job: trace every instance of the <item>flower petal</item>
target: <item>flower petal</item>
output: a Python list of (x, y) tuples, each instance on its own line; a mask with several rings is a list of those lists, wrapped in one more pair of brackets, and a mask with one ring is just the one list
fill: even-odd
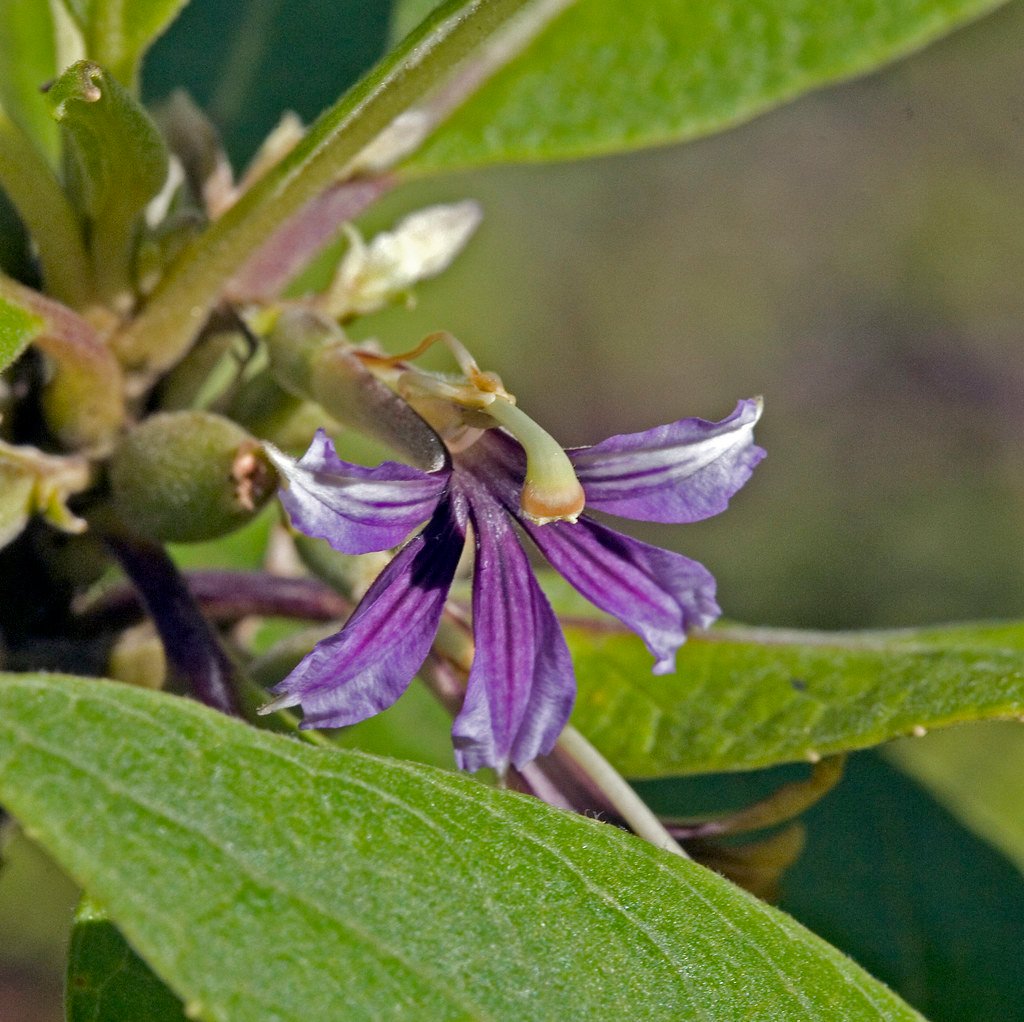
[(596, 445), (567, 451), (585, 493), (588, 507), (631, 519), (671, 523), (694, 522), (724, 511), (731, 496), (749, 479), (753, 469), (766, 453), (753, 443), (753, 427), (761, 415), (762, 405), (760, 399), (741, 401), (729, 417), (717, 423), (697, 418), (683, 419), (639, 433), (615, 436)]
[(340, 727), (355, 723), (386, 709), (402, 694), (430, 651), (465, 540), (466, 514), (462, 498), (457, 495), (454, 504), (443, 500), (422, 532), (403, 547), (378, 577), (341, 631), (320, 643), (274, 690), (277, 697), (271, 709), (300, 704), (304, 712), (303, 727)]
[(429, 518), (448, 482), (448, 472), (427, 473), (413, 467), (394, 462), (385, 462), (373, 468), (347, 463), (338, 457), (330, 439), (323, 430), (318, 430), (308, 451), (298, 462), (269, 445), (265, 449), (284, 480), (279, 496), (295, 527), (309, 536), (326, 539), (332, 547), (344, 553), (355, 554), (381, 550), (398, 545), (412, 529)]
[(518, 767), (549, 751), (567, 722), (575, 696), (575, 681), (571, 658), (557, 619), (534, 577), (528, 559), (505, 512), (494, 500), (474, 487), (469, 499), (476, 536), (476, 556), (473, 599), (473, 625), (476, 648), (463, 705), (452, 731), (459, 767), (471, 772), (487, 765), (503, 772), (510, 761)]
[(520, 522), (552, 565), (589, 600), (638, 633), (657, 660), (653, 670), (656, 675), (674, 671), (675, 652), (685, 640), (687, 629), (708, 627), (721, 613), (715, 599), (715, 579), (702, 565), (679, 554), (651, 546), (614, 531), (584, 516), (576, 523), (559, 522), (541, 526)]

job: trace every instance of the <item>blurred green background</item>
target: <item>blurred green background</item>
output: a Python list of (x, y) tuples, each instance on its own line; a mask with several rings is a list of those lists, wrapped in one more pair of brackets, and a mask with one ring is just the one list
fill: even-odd
[[(450, 328), (515, 391), (522, 405), (566, 444), (585, 443), (688, 415), (722, 418), (739, 398), (763, 393), (767, 406), (760, 438), (770, 456), (725, 516), (684, 529), (650, 527), (644, 537), (701, 559), (716, 573), (726, 616), (755, 623), (844, 629), (1024, 615), (1024, 203), (1024, 99), (1020, 90), (1024, 3), (1019, 2), (883, 73), (816, 94), (721, 136), (685, 146), (571, 165), (509, 168), (420, 183), (393, 196), (366, 221), (379, 227), (428, 202), (475, 196), (485, 206), (485, 223), (466, 253), (444, 277), (421, 287), (417, 309), (387, 311), (359, 325), (394, 351), (410, 346), (431, 329)], [(286, 106), (311, 119), (385, 46), (387, 3), (195, 0), (154, 52), (145, 80), (151, 100), (182, 83), (215, 112), (235, 159), (243, 161)], [(1009, 724), (966, 728), (898, 744), (888, 752), (1014, 867), (997, 880), (1019, 886), (1024, 862), (1024, 729)], [(0, 1017), (6, 1022), (59, 1018), (59, 961), (74, 891), (22, 845), (0, 877)], [(810, 834), (809, 862), (831, 847), (826, 825)]]

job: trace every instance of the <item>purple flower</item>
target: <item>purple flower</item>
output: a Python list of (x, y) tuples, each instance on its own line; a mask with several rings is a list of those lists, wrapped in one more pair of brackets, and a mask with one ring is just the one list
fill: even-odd
[(634, 540), (580, 513), (581, 505), (548, 509), (539, 506), (568, 474), (564, 497), (572, 505), (578, 479), (587, 508), (644, 521), (678, 523), (698, 521), (722, 511), (765, 454), (752, 440), (761, 402), (746, 399), (721, 423), (692, 418), (554, 455), (553, 467), (536, 458), (523, 414), (514, 410), (516, 429), (485, 428), (466, 446), (454, 444), (449, 464), (432, 473), (390, 461), (370, 469), (341, 461), (323, 430), (298, 463), (272, 450), (284, 481), (280, 497), (296, 528), (352, 555), (397, 546), (417, 525), (427, 524), (400, 549), (376, 580), (340, 632), (321, 642), (275, 690), (273, 708), (301, 704), (306, 728), (350, 725), (386, 709), (403, 693), (431, 648), (470, 526), (476, 544), (472, 606), (475, 651), (463, 706), (452, 727), (457, 760), (461, 768), (520, 766), (550, 750), (569, 717), (576, 690), (571, 659), (558, 622), (531, 569), (519, 533), (525, 533), (549, 561), (584, 597), (637, 632), (655, 658), (654, 673), (668, 673), (690, 627), (705, 628), (718, 616), (714, 579), (702, 565), (681, 555)]

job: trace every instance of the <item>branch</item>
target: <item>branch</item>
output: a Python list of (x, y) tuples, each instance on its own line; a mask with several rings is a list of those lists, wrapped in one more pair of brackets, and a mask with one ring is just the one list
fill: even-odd
[[(219, 622), (230, 623), (251, 615), (293, 618), (315, 621), (331, 621), (346, 618), (352, 609), (352, 604), (322, 582), (306, 578), (288, 578), (261, 572), (241, 572), (224, 570), (186, 572), (181, 578), (191, 597), (208, 618)], [(119, 628), (138, 620), (144, 609), (143, 598), (134, 586), (119, 583), (77, 611), (79, 625), (90, 628)]]
[(162, 547), (147, 541), (121, 536), (107, 536), (107, 542), (124, 570), (133, 583), (153, 620), (162, 641), (169, 666), (183, 677), (191, 695), (208, 706), (234, 716), (242, 716), (234, 682), (234, 669), (217, 637), (199, 609), (176, 566)]

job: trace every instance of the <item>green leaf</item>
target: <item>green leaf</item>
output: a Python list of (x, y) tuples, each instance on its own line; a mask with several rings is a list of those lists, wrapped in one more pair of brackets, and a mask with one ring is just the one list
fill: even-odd
[[(1008, 860), (959, 824), (918, 785), (887, 764), (874, 749), (848, 758), (844, 777), (837, 788), (800, 818), (806, 829), (805, 850), (783, 880), (781, 906), (857, 960), (935, 1022), (982, 1022), (1019, 1017), (1019, 993), (1024, 980), (1024, 879)], [(638, 783), (638, 792), (662, 815), (719, 815), (724, 808), (747, 805), (806, 773), (806, 767), (790, 765), (762, 771), (666, 778)], [(993, 729), (1009, 729), (1006, 724), (953, 729), (940, 737), (978, 735), (981, 744)], [(932, 737), (902, 744), (915, 748), (929, 745)], [(978, 773), (969, 779), (978, 788), (985, 782)], [(1020, 796), (1011, 811), (1020, 817)]]
[(112, 300), (131, 290), (130, 280), (140, 218), (146, 205), (159, 191), (167, 176), (168, 156), (162, 137), (146, 112), (116, 80), (94, 63), (83, 61), (74, 64), (58, 78), (48, 95), (63, 135), (67, 186), (86, 222), (98, 288), (105, 299)]
[(0, 373), (20, 356), (27, 346), (37, 335), (43, 324), (42, 319), (0, 295)]
[[(1024, 877), (1004, 858), (961, 826), (918, 786), (873, 754), (855, 756), (848, 762), (846, 778), (834, 792), (805, 816), (809, 840), (803, 857), (784, 882), (783, 906), (892, 986), (934, 1022), (981, 1022), (1019, 1017), (1024, 974)], [(839, 849), (843, 868), (836, 869)]]
[(716, 628), (705, 636), (694, 636), (680, 649), (674, 675), (652, 676), (650, 655), (636, 637), (608, 627), (574, 627), (568, 631), (580, 689), (573, 721), (623, 773), (637, 777), (747, 769), (819, 757), (870, 746), (901, 736), (965, 721), (1016, 716), (1024, 712), (1024, 673), (1021, 669), (1024, 625), (1008, 623), (880, 632), (828, 633), (733, 627)]
[(58, 144), (57, 130), (42, 90), (57, 72), (56, 37), (52, 14), (48, 0), (6, 0), (0, 7), (0, 103), (11, 118), (55, 166), (57, 160)]
[(140, 62), (145, 51), (168, 26), (189, 0), (62, 0), (82, 32), (86, 47), (86, 56), (110, 70), (118, 80), (130, 89), (136, 88)]
[(0, 970), (29, 970), (38, 973), (43, 970), (50, 976), (59, 977), (66, 967), (68, 922), (82, 893), (46, 855), (24, 835), (24, 831), (5, 815), (0, 836)]
[(471, 1019), (634, 1018), (734, 1022), (737, 1018), (887, 1020), (919, 1018), (892, 994), (793, 921), (690, 862), (670, 855), (610, 827), (441, 770), (303, 744), (253, 729), (189, 701), (88, 678), (0, 675), (0, 799), (48, 851), (104, 905), (132, 945), (185, 1002), (189, 1017), (250, 1022), (345, 1018)]
[(100, 907), (86, 898), (79, 906), (72, 930), (68, 962), (66, 992), (66, 1022), (137, 1022), (141, 1019), (151, 1022), (185, 1022), (187, 1017), (180, 1001), (152, 972), (143, 960), (138, 957)]
[(436, 172), (502, 162), (577, 158), (693, 139), (726, 128), (814, 88), (870, 70), (922, 46), (967, 21), (999, 6), (1003, 0), (859, 0), (855, 3), (822, 3), (816, 0), (582, 0), (539, 38), (525, 55), (487, 85), (406, 165), (416, 172)]

